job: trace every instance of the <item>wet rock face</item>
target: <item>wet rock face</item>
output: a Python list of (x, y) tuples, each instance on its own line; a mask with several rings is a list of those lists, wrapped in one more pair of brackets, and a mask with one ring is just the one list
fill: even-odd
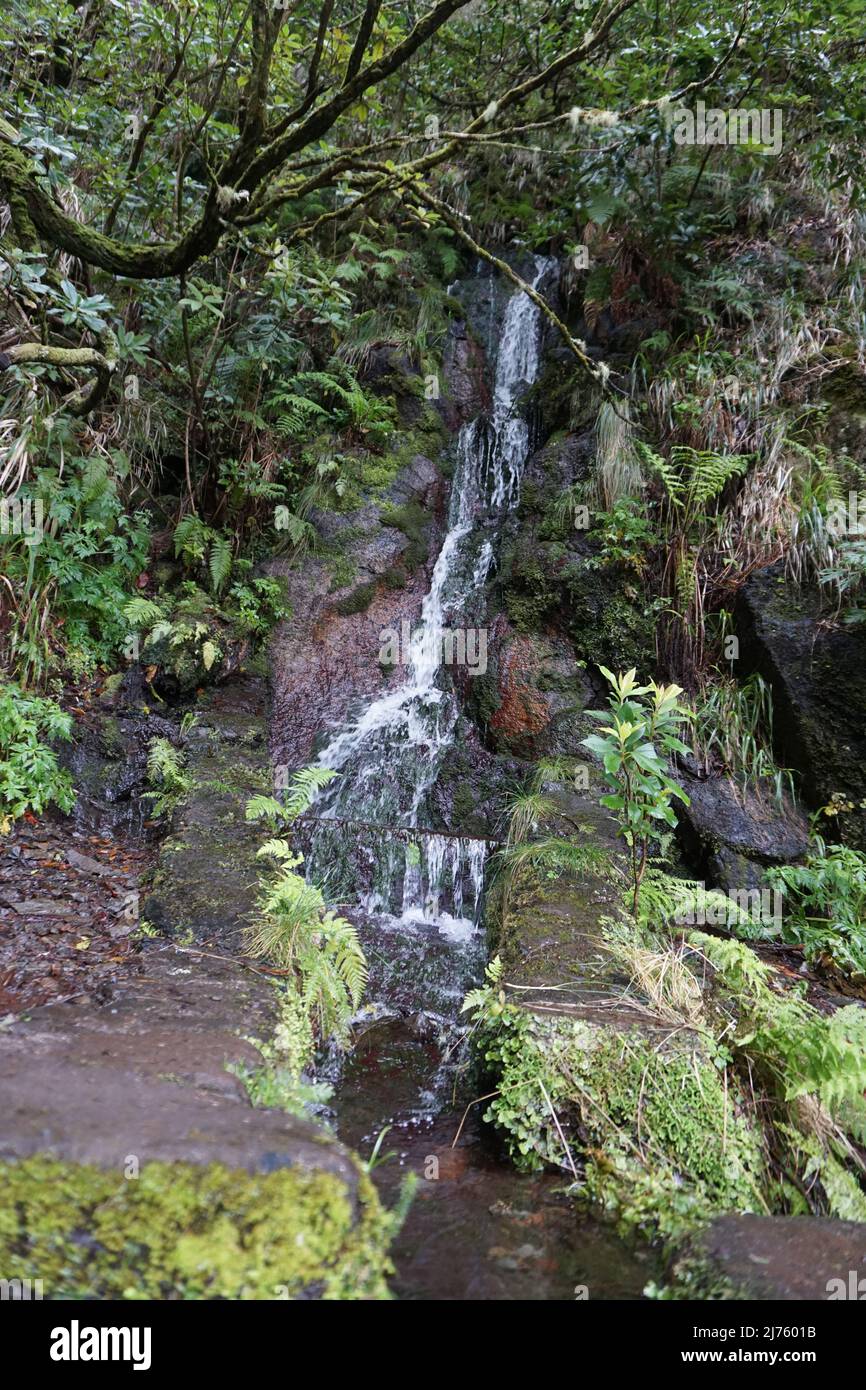
[(595, 686), (576, 656), (569, 639), (554, 633), (517, 633), (502, 614), (495, 622), (490, 643), (488, 673), (472, 682), (466, 705), (484, 731), (486, 742), (495, 752), (532, 760), (557, 755), (580, 757), (580, 740), (586, 732), (579, 716), (588, 705), (595, 703)]
[(639, 579), (619, 565), (599, 565), (599, 542), (556, 512), (556, 502), (572, 485), (589, 479), (595, 448), (594, 429), (583, 428), (549, 441), (529, 458), (522, 482), (520, 507), (507, 524), (500, 576), (499, 601), (516, 629), (531, 636), (554, 631), (571, 643), (575, 656), (594, 667), (600, 663), (621, 671), (633, 665), (646, 672), (654, 663), (654, 618), (644, 611), (646, 604)]
[(444, 366), (449, 385), (449, 395), (444, 404), (444, 417), (449, 428), (454, 431), (491, 407), (490, 385), (483, 352), (463, 322), (458, 321), (450, 327), (444, 355)]
[(548, 501), (577, 482), (586, 480), (590, 477), (595, 447), (594, 430), (583, 430), (549, 441), (534, 453), (527, 463), (522, 480), (522, 494), (524, 510), (537, 500)]
[(759, 797), (751, 787), (744, 788), (725, 775), (710, 776), (706, 780), (685, 772), (677, 775), (691, 802), (678, 809), (680, 837), (692, 861), (700, 867), (709, 885), (727, 891), (760, 888), (765, 869), (771, 865), (792, 863), (806, 855), (808, 848), (808, 825), (805, 813), (788, 805), (782, 811), (767, 792)]
[(818, 596), (785, 583), (778, 567), (754, 575), (742, 589), (738, 606), (738, 628), (744, 665), (759, 671), (772, 686), (774, 701), (774, 732), (781, 761), (801, 772), (803, 796), (815, 810), (840, 797), (846, 805), (834, 822), (842, 839), (857, 848), (866, 846), (866, 750), (866, 626), (852, 627), (829, 623), (821, 611)]
[(467, 718), (459, 728), (453, 747), (443, 761), (441, 772), (431, 796), (431, 804), (436, 816), (435, 827), (463, 835), (497, 838), (503, 835), (503, 811), (509, 791), (523, 779), (526, 769), (522, 763), (511, 757), (494, 754), (482, 745), (477, 731)]
[(400, 681), (400, 667), (389, 670), (379, 662), (384, 630), (400, 631), (403, 621), (416, 622), (427, 586), (429, 563), (423, 556), (433, 552), (440, 530), (443, 481), (437, 465), (419, 453), (409, 460), (382, 495), (350, 513), (316, 513), (313, 518), (325, 545), (342, 558), (352, 577), (348, 583), (334, 584), (334, 563), (308, 555), (301, 570), (291, 569), (279, 559), (270, 563), (269, 572), (285, 577), (293, 616), (276, 628), (271, 646), (271, 675), (274, 717), (269, 735), (275, 763), (295, 767), (309, 761), (321, 734), (346, 719), (356, 704)]
[(147, 823), (151, 815), (150, 802), (140, 799), (147, 788), (147, 760), (149, 744), (155, 738), (165, 738), (176, 744), (178, 737), (178, 723), (145, 709), (145, 695), (137, 668), (128, 674), (116, 696), (103, 703), (103, 709), (90, 712), (74, 722), (72, 742), (58, 747), (59, 762), (71, 771), (77, 795), (73, 816), (78, 827), (108, 833), (120, 830), (138, 838), (154, 838), (158, 831)]

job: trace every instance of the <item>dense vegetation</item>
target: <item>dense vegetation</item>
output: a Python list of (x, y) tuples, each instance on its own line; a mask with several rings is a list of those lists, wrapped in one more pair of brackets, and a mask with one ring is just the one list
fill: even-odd
[[(528, 248), (559, 259), (558, 286), (540, 296), (549, 349), (532, 402), (548, 438), (568, 440), (589, 424), (595, 443), (587, 475), (520, 505), (533, 542), (512, 539), (496, 592), (511, 629), (532, 639), (556, 624), (610, 701), (562, 759), (532, 756), (510, 804), (488, 925), (506, 939), (511, 907), (529, 887), (586, 875), (615, 887), (603, 947), (658, 1016), (701, 1037), (699, 1055), (664, 1058), (635, 1041), (627, 1059), (576, 1023), (565, 1037), (521, 1007), (499, 958), (467, 1005), (477, 1051), (502, 1088), (490, 1112), (522, 1164), (576, 1165), (563, 1130), (593, 1153), (584, 1187), (629, 1227), (672, 1236), (713, 1210), (818, 1213), (866, 1220), (866, 1035), (859, 1003), (866, 981), (866, 800), (846, 790), (809, 800), (791, 768), (768, 673), (741, 666), (736, 605), (748, 580), (769, 569), (786, 595), (808, 595), (817, 627), (856, 633), (866, 614), (866, 344), (863, 128), (866, 121), (866, 5), (857, 0), (768, 0), (762, 7), (686, 0), (432, 0), (401, 3), (289, 0), (10, 0), (0, 18), (0, 487), (0, 826), (74, 804), (73, 778), (61, 758), (75, 711), (137, 672), (150, 706), (178, 714), (243, 666), (291, 611), (282, 579), (264, 567), (276, 554), (294, 574), (323, 559), (339, 587), (353, 576), (322, 523), (384, 493), (421, 438), (436, 442), (444, 346), (461, 312), (448, 287), (480, 260), (521, 289), (520, 253)], [(244, 1077), (253, 1100), (299, 1112), (326, 1096), (306, 1075), (322, 1041), (348, 1046), (368, 971), (355, 929), (304, 876), (291, 828), (329, 777), (308, 767), (282, 799), (254, 797), (245, 815), (268, 822), (259, 916), (244, 938), (248, 954), (281, 972), (279, 1031)], [(811, 842), (794, 862), (761, 864), (761, 885), (785, 893), (784, 922), (759, 926), (688, 873), (672, 844), (684, 805), (683, 774), (722, 777), (773, 815), (811, 814)], [(623, 857), (588, 843), (558, 813), (585, 749), (601, 770)], [(193, 720), (149, 744), (150, 814), (166, 824), (190, 788), (183, 751)], [(779, 138), (681, 142), (675, 112), (698, 107), (775, 115)], [(776, 988), (762, 947), (796, 947), (817, 978), (843, 988), (849, 1003), (834, 1012)], [(384, 501), (382, 519), (410, 542), (386, 582), (403, 586), (425, 568), (424, 509)], [(636, 1089), (645, 1099), (646, 1146), (628, 1138)], [(343, 616), (365, 609), (373, 589), (362, 584), (341, 602)], [(705, 1151), (704, 1129), (730, 1137), (725, 1163)], [(603, 622), (586, 618), (589, 587), (605, 596)], [(719, 931), (683, 930), (697, 904), (707, 922)], [(398, 407), (407, 390), (417, 397), (411, 428)], [(685, 1174), (686, 1188), (671, 1211), (664, 1196)], [(688, 1100), (671, 1102), (671, 1074)]]

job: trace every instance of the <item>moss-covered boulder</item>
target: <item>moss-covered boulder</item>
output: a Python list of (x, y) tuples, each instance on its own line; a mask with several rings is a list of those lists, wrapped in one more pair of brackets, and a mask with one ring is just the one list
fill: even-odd
[(148, 1163), (134, 1177), (41, 1156), (0, 1166), (4, 1197), (0, 1213), (0, 1262), (5, 1278), (38, 1281), (44, 1299), (268, 1300), (283, 1299), (377, 1299), (387, 1297), (389, 1221), (368, 1178), (360, 1173), (354, 1193), (333, 1173), (288, 1169), (262, 1174), (233, 1171), (216, 1162), (203, 1168), (183, 1163)]
[[(540, 829), (539, 843), (550, 833), (571, 846), (554, 868), (552, 855), (526, 860), (492, 898), (493, 934), (502, 969), (479, 1030), (478, 1051), (495, 1096), (485, 1115), (504, 1135), (512, 1156), (523, 1167), (555, 1164), (575, 1181), (575, 1192), (603, 1207), (622, 1229), (675, 1240), (723, 1211), (764, 1211), (766, 1177), (760, 1128), (736, 1079), (700, 1018), (700, 988), (686, 970), (681, 977), (682, 1012), (676, 1021), (647, 983), (663, 958), (664, 943), (652, 948), (620, 910), (623, 884), (615, 825), (597, 801), (596, 773), (588, 792), (555, 794), (556, 812)], [(664, 959), (672, 973), (679, 968), (674, 953)]]

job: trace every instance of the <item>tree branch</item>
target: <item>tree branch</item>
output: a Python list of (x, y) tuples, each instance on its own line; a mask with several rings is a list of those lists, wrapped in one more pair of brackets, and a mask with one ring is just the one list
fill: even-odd
[(343, 86), (349, 83), (358, 73), (381, 6), (381, 0), (367, 0), (364, 13), (362, 17), (358, 32), (347, 66)]
[(66, 396), (61, 403), (63, 411), (75, 416), (84, 417), (99, 404), (106, 394), (118, 365), (119, 352), (117, 342), (112, 331), (106, 329), (100, 336), (104, 351), (84, 347), (73, 349), (30, 343), (14, 345), (0, 355), (0, 371), (14, 365), (45, 365), (66, 370), (88, 369), (94, 373), (92, 381)]
[(510, 265), (479, 244), (463, 226), (458, 216), (447, 205), (415, 182), (400, 195), (411, 211), (410, 199), (415, 199), (434, 211), (449, 227), (478, 257), (494, 267), (528, 296), (556, 330), (584, 370), (596, 380), (604, 390), (608, 389), (610, 370), (605, 362), (594, 363), (589, 356), (583, 343), (573, 337), (564, 321), (559, 317), (540, 293), (520, 276)]

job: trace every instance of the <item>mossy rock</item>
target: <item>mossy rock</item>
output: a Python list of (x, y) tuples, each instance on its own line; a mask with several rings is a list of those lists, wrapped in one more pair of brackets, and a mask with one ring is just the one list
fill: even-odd
[(335, 1174), (288, 1169), (258, 1175), (217, 1165), (149, 1162), (135, 1179), (87, 1165), (38, 1156), (1, 1166), (5, 1199), (0, 1214), (0, 1265), (6, 1278), (41, 1279), (44, 1297), (51, 1299), (373, 1299), (387, 1298), (389, 1220), (368, 1177), (360, 1172), (354, 1196)]
[(705, 1042), (695, 1032), (634, 1026), (626, 1029), (601, 1020), (543, 1017), (530, 1010), (508, 1006), (497, 1028), (482, 1033), (478, 1047), (499, 1093), (484, 1116), (497, 1125), (519, 1167), (530, 1169), (552, 1164), (569, 1172), (577, 1160), (583, 1165), (580, 1186), (585, 1196), (605, 1210), (621, 1231), (677, 1240), (723, 1212), (765, 1210), (766, 1176), (760, 1130), (748, 1112), (734, 1077), (724, 1074)]
[(409, 544), (403, 553), (401, 558), (410, 571), (420, 568), (427, 561), (428, 551), (428, 530), (431, 520), (430, 512), (417, 500), (413, 499), (402, 505), (389, 504), (383, 509), (380, 519), (381, 525), (398, 529), (407, 537)]
[(350, 615), (365, 611), (369, 606), (375, 595), (377, 586), (374, 580), (359, 585), (335, 605), (337, 612), (344, 616)]

